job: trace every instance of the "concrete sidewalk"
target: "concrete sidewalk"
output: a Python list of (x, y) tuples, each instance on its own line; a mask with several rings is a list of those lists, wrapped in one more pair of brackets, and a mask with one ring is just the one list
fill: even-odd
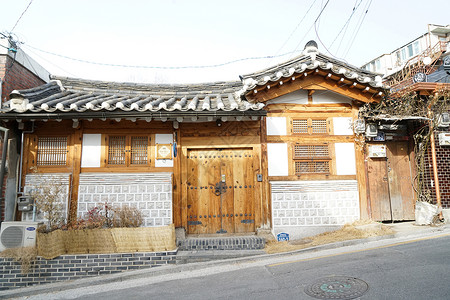
[(436, 227), (426, 226), (416, 226), (411, 222), (403, 222), (401, 223), (385, 224), (393, 229), (396, 233), (391, 235), (371, 237), (366, 239), (350, 240), (317, 246), (289, 252), (272, 254), (259, 254), (251, 256), (229, 259), (224, 259), (220, 251), (217, 251), (217, 260), (197, 263), (191, 263), (179, 265), (170, 265), (120, 273), (80, 279), (76, 280), (53, 283), (36, 286), (0, 291), (0, 299), (8, 299), (55, 292), (86, 287), (135, 279), (153, 277), (190, 271), (205, 269), (212, 267), (240, 264), (251, 262), (288, 258), (292, 256), (340, 248), (348, 246), (361, 245), (384, 240), (386, 245), (391, 245), (400, 242), (422, 238), (437, 236), (450, 233), (450, 224), (444, 224)]

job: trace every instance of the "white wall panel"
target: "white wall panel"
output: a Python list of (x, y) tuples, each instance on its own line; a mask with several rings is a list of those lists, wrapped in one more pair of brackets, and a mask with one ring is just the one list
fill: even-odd
[(267, 135), (287, 135), (286, 121), (286, 117), (266, 117), (267, 131)]
[(298, 90), (293, 92), (292, 92), (270, 100), (266, 103), (269, 104), (278, 104), (282, 103), (299, 104), (307, 104), (308, 102), (308, 96), (307, 91), (302, 90)]
[(287, 144), (281, 143), (267, 143), (268, 161), (268, 176), (288, 176), (288, 155)]
[(81, 163), (81, 167), (100, 167), (101, 159), (101, 134), (83, 134), (82, 149)]
[(321, 91), (315, 91), (317, 92), (312, 95), (313, 103), (342, 103), (351, 104), (352, 99), (330, 91), (325, 92)]
[(333, 118), (333, 123), (334, 135), (353, 135), (352, 122), (352, 118), (350, 117), (337, 117)]
[(356, 171), (355, 150), (354, 143), (335, 143), (336, 169), (336, 175), (356, 175)]

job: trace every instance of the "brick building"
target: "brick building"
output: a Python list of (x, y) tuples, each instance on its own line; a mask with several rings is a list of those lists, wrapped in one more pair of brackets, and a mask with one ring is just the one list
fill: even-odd
[[(9, 95), (13, 90), (26, 89), (38, 86), (49, 81), (49, 73), (35, 61), (19, 48), (15, 44), (15, 43), (6, 37), (1, 36), (0, 41), (0, 96), (2, 109), (4, 103), (9, 100)], [(3, 149), (7, 149), (7, 153), (3, 169), (0, 173), (1, 188), (0, 201), (0, 221), (7, 220), (12, 220), (15, 200), (15, 180), (18, 163), (19, 155), (18, 151), (20, 136), (16, 135), (16, 130), (7, 124), (3, 122), (0, 125), (2, 129), (0, 133), (0, 158)], [(8, 142), (4, 148), (3, 144), (5, 134), (5, 128), (8, 128)]]

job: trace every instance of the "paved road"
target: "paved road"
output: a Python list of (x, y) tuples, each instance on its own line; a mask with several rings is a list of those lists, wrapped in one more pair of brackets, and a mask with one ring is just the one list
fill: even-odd
[(450, 299), (450, 235), (441, 237), (374, 247), (370, 249), (346, 249), (346, 252), (325, 252), (300, 259), (280, 262), (267, 260), (259, 263), (244, 263), (231, 266), (224, 266), (133, 280), (28, 297), (26, 299), (133, 299), (298, 299), (315, 299), (305, 294), (304, 289), (320, 278), (336, 275), (358, 278), (366, 282), (370, 289), (359, 299)]

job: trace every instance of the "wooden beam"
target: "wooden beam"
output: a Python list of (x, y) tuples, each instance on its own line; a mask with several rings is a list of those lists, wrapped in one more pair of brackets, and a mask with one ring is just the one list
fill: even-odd
[(72, 176), (72, 181), (71, 192), (69, 201), (69, 221), (75, 221), (77, 217), (78, 196), (79, 182), (80, 175), (81, 171), (81, 164), (82, 142), (83, 135), (82, 128), (82, 124), (79, 129), (72, 135), (72, 146), (69, 152), (69, 157), (72, 157), (72, 169), (73, 167)]
[(298, 78), (294, 81), (289, 81), (281, 86), (273, 87), (270, 90), (264, 89), (255, 94), (253, 93), (249, 93), (245, 96), (251, 101), (264, 102), (298, 90), (305, 89), (312, 90), (310, 89), (329, 90), (334, 92), (365, 103), (370, 102), (374, 102), (380, 100), (381, 98), (378, 94), (379, 90), (372, 90), (370, 89), (364, 94), (355, 81), (353, 84), (348, 85), (344, 82), (332, 80), (327, 80), (321, 75), (313, 73), (313, 74), (303, 77)]

